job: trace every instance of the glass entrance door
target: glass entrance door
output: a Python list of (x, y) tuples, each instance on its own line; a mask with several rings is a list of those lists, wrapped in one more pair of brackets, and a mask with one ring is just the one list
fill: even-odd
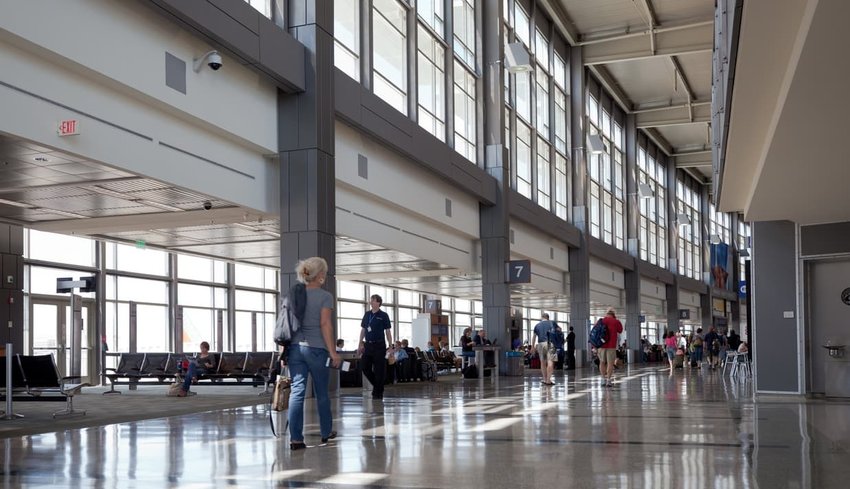
[[(30, 342), (32, 354), (53, 354), (62, 376), (68, 375), (71, 370), (71, 353), (72, 317), (69, 300), (65, 300), (54, 298), (35, 298), (31, 298), (30, 312)], [(81, 366), (82, 382), (98, 383), (94, 365), (93, 346), (95, 345), (94, 318), (95, 305), (94, 301), (84, 299), (82, 303)]]

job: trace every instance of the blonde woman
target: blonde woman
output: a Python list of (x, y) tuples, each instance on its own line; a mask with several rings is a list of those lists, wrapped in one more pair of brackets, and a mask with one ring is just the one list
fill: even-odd
[(300, 328), (293, 335), (287, 361), (292, 379), (288, 418), (290, 426), (290, 449), (295, 450), (306, 448), (303, 436), (304, 403), (308, 374), (312, 376), (320, 422), (321, 439), (323, 445), (338, 435), (332, 429), (332, 417), (328, 386), (329, 382), (328, 359), (335, 368), (340, 366), (341, 359), (335, 350), (334, 329), (330, 319), (335, 298), (328, 292), (321, 288), (326, 279), (327, 263), (322, 257), (312, 257), (299, 262), (295, 270), (298, 280), (306, 292), (306, 306)]

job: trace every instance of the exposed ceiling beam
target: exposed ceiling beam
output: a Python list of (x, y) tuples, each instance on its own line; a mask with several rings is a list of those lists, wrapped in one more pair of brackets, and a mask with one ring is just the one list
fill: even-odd
[[(649, 0), (633, 0), (633, 3), (641, 15), (646, 15), (647, 26), (651, 34), (650, 41), (652, 55), (656, 54), (656, 34), (654, 30), (657, 24), (658, 24), (654, 10)], [(643, 10), (636, 4), (638, 3), (642, 4)]]
[(656, 129), (652, 128), (643, 128), (642, 130), (650, 140), (658, 146), (662, 151), (665, 155), (669, 156), (675, 153), (673, 147), (668, 143), (664, 137), (660, 135)]
[(553, 20), (556, 26), (566, 38), (569, 44), (573, 46), (577, 45), (580, 39), (580, 35), (573, 21), (568, 15), (559, 1), (543, 0), (540, 3)]
[(687, 168), (712, 167), (712, 155), (711, 151), (695, 151), (691, 152), (677, 153), (672, 155), (675, 161), (677, 168)]
[(676, 76), (678, 77), (682, 84), (684, 90), (688, 98), (689, 104), (696, 98), (686, 77), (676, 56), (671, 56), (670, 59), (672, 65)]
[(694, 104), (685, 104), (650, 110), (633, 111), (636, 115), (636, 123), (638, 128), (658, 127), (687, 124), (700, 123), (709, 123), (711, 119), (711, 107), (710, 102), (702, 102)]
[(207, 210), (200, 210), (176, 212), (155, 213), (62, 220), (33, 223), (31, 227), (40, 231), (53, 232), (67, 234), (89, 235), (136, 231), (146, 231), (154, 229), (165, 229), (216, 224), (230, 224), (239, 222), (250, 221), (252, 216), (246, 216), (246, 210), (238, 207), (230, 207)]
[(590, 71), (594, 74), (601, 84), (614, 99), (627, 113), (631, 112), (632, 104), (628, 97), (604, 66), (599, 65), (589, 67)]
[[(661, 26), (638, 32), (628, 32), (621, 34), (593, 39), (584, 40), (579, 43), (583, 48), (584, 61), (585, 65), (603, 64), (647, 58), (655, 56), (671, 56), (703, 52), (711, 52), (713, 45), (714, 25), (713, 20), (704, 21), (674, 26)], [(655, 42), (651, 41), (655, 35)]]

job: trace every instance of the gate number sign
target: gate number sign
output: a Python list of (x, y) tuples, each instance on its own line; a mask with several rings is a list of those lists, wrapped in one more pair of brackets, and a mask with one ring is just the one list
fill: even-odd
[(507, 283), (530, 283), (531, 279), (530, 260), (512, 260), (506, 263), (507, 267)]

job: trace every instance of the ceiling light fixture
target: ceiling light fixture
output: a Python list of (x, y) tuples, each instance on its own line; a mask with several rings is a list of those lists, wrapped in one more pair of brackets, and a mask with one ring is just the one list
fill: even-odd
[(680, 213), (676, 215), (677, 223), (679, 226), (684, 226), (691, 225), (691, 221), (690, 217), (686, 214), (682, 213)]
[(4, 199), (0, 199), (0, 204), (17, 207), (21, 208), (32, 209), (36, 208), (36, 206), (22, 202), (13, 201)]
[(722, 241), (721, 237), (719, 235), (715, 234), (711, 234), (709, 240), (711, 244), (720, 244)]

